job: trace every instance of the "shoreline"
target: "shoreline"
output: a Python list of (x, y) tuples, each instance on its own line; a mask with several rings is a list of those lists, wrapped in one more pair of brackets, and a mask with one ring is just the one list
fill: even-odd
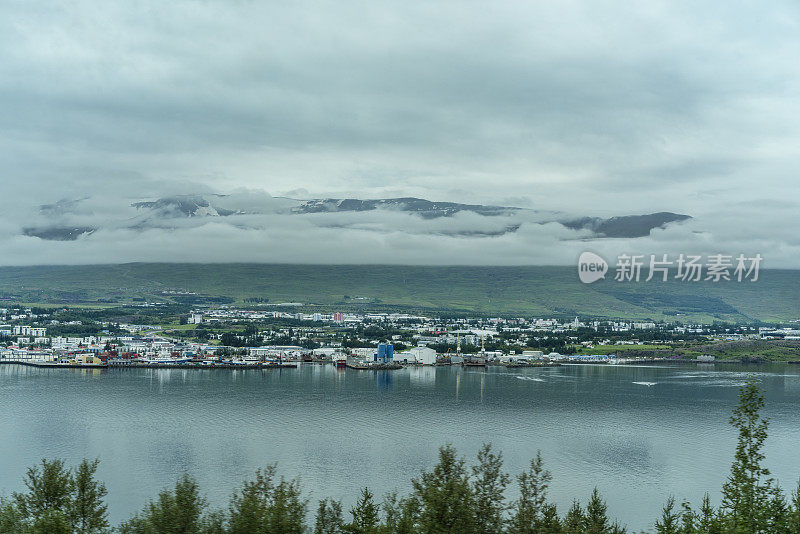
[[(156, 364), (140, 363), (116, 364), (76, 364), (11, 360), (0, 360), (0, 365), (19, 365), (38, 368), (59, 369), (170, 369), (197, 370), (239, 370), (294, 369), (300, 366), (298, 362), (250, 364), (228, 364), (214, 363), (210, 364), (190, 363), (171, 364), (163, 363)], [(688, 365), (742, 364), (747, 365), (780, 364), (787, 365), (800, 364), (800, 361), (755, 361), (748, 359), (705, 361), (693, 359), (659, 359), (657, 360), (634, 360), (626, 362), (614, 363), (606, 361), (574, 361), (531, 363), (515, 363), (511, 364), (488, 362), (486, 366), (478, 366), (483, 369), (491, 368), (516, 369), (549, 368), (563, 366), (617, 366), (624, 367), (634, 365), (641, 366), (665, 364)], [(360, 371), (368, 370), (375, 371), (389, 371), (410, 368), (425, 367), (419, 364), (415, 365), (386, 364), (366, 366), (349, 364), (345, 368)], [(426, 367), (463, 367), (459, 364), (434, 364)], [(307, 364), (325, 365), (330, 362), (301, 362)]]
[(228, 370), (243, 369), (251, 370), (260, 369), (298, 368), (298, 364), (294, 363), (276, 364), (145, 364), (135, 363), (118, 365), (120, 364), (63, 364), (48, 362), (14, 361), (0, 360), (0, 364), (14, 364), (39, 368), (82, 369), (188, 369), (215, 369), (213, 370), (226, 369)]

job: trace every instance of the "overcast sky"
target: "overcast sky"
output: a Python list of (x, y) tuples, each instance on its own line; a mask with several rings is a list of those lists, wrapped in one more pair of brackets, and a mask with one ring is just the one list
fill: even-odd
[[(610, 254), (622, 251), (763, 253), (767, 266), (800, 268), (800, 60), (800, 5), (796, 1), (750, 2), (491, 1), (384, 2), (110, 1), (38, 2), (6, 0), (0, 6), (0, 168), (4, 205), (0, 219), (0, 264), (85, 263), (128, 261), (366, 261), (396, 263), (571, 263), (583, 247)], [(372, 198), (414, 196), (435, 200), (516, 206), (581, 215), (611, 216), (666, 211), (689, 214), (695, 219), (632, 242), (586, 243), (557, 225), (523, 224), (519, 231), (492, 238), (452, 236), (438, 226), (419, 229), (413, 216), (392, 214), (391, 224), (331, 228), (309, 217), (268, 215), (233, 225), (215, 220), (179, 227), (130, 230), (118, 221), (120, 212), (137, 200), (187, 193), (233, 193), (269, 205), (275, 196)], [(23, 227), (49, 224), (39, 205), (84, 198), (83, 212), (50, 222), (75, 225), (85, 219), (99, 230), (72, 242), (54, 242), (23, 235)], [(449, 225), (485, 225), (465, 215)]]

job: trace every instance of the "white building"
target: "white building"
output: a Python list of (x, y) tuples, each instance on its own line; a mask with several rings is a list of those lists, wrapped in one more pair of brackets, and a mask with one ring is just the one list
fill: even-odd
[(397, 363), (406, 364), (414, 364), (418, 363), (415, 355), (408, 351), (401, 352), (397, 352), (393, 354), (393, 362)]
[(77, 348), (81, 340), (77, 338), (71, 338), (58, 336), (53, 338), (51, 345), (53, 349), (58, 350), (73, 350)]
[(407, 352), (412, 354), (417, 362), (426, 365), (435, 365), (437, 356), (436, 350), (423, 346), (416, 347), (412, 348)]
[(20, 336), (38, 337), (42, 337), (46, 336), (46, 328), (37, 327), (33, 327), (25, 325), (18, 325), (13, 327), (13, 335)]
[(352, 348), (350, 353), (358, 359), (365, 360), (372, 360), (375, 354), (377, 349), (373, 347), (368, 347), (364, 348), (360, 347), (358, 348)]
[(482, 352), (487, 361), (495, 360), (499, 360), (503, 356), (503, 352), (498, 350), (499, 351), (488, 351)]

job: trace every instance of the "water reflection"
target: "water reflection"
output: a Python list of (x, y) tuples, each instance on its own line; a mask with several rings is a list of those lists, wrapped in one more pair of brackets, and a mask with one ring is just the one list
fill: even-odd
[(377, 390), (379, 393), (383, 392), (387, 392), (392, 390), (392, 376), (393, 371), (374, 371), (376, 378)]
[(432, 366), (416, 366), (408, 368), (407, 372), (409, 378), (409, 382), (416, 387), (425, 386), (434, 386), (436, 379), (436, 368)]
[[(379, 495), (391, 490), (407, 491), (411, 476), (434, 463), (437, 446), (449, 442), (471, 458), (484, 441), (503, 451), (509, 473), (519, 473), (539, 449), (554, 477), (551, 494), (563, 513), (574, 496), (585, 498), (596, 484), (607, 497), (610, 512), (634, 530), (649, 529), (669, 493), (699, 501), (707, 489), (714, 500), (728, 470), (736, 435), (727, 423), (740, 383), (755, 374), (766, 388), (766, 414), (771, 420), (767, 451), (768, 466), (781, 481), (798, 480), (800, 467), (793, 451), (800, 439), (800, 367), (738, 365), (637, 367), (582, 365), (537, 369), (414, 367), (396, 371), (337, 370), (333, 365), (301, 365), (296, 369), (237, 370), (118, 369), (90, 370), (37, 369), (13, 365), (0, 367), (0, 494), (18, 490), (24, 468), (44, 457), (62, 457), (74, 463), (84, 457), (101, 457), (101, 476), (109, 487), (112, 520), (122, 520), (187, 469), (197, 477), (212, 504), (223, 505), (229, 492), (257, 467), (277, 461), (283, 474), (300, 475), (311, 498), (337, 497), (349, 507), (361, 487), (368, 485)], [(87, 410), (57, 409), (53, 406), (102, 406)]]

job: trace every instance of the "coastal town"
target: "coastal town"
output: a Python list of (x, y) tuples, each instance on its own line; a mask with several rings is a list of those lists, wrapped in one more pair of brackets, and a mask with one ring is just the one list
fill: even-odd
[[(780, 347), (789, 362), (800, 347), (800, 332), (796, 324), (770, 325), (690, 324), (572, 318), (435, 317), (396, 313), (302, 313), (302, 303), (285, 303), (267, 309), (226, 306), (178, 311), (154, 304), (142, 307), (148, 314), (127, 314), (128, 323), (113, 319), (113, 313), (62, 308), (45, 309), (21, 306), (0, 308), (0, 362), (49, 367), (116, 367), (251, 368), (294, 367), (301, 363), (328, 363), (342, 368), (388, 370), (410, 365), (519, 366), (545, 366), (573, 363), (627, 364), (654, 361), (714, 362), (720, 355), (720, 348), (752, 348), (749, 353), (738, 350), (739, 362), (760, 358), (759, 353)], [(144, 318), (153, 319), (151, 324), (143, 323)]]

